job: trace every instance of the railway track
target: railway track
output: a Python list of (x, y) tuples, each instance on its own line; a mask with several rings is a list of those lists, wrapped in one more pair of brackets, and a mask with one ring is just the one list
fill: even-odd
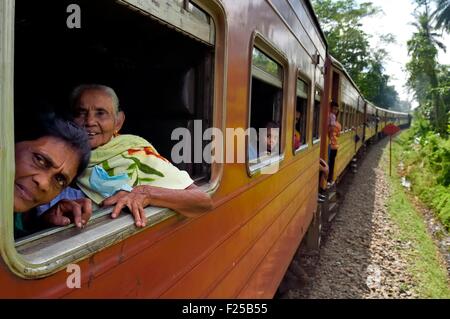
[(370, 148), (364, 158), (359, 161), (357, 174), (347, 173), (339, 185), (337, 215), (331, 223), (325, 223), (322, 229), (322, 246), (320, 250), (320, 254), (307, 252), (304, 243), (298, 250), (275, 297), (292, 299), (307, 298), (416, 298), (411, 277), (408, 273), (405, 253), (410, 243), (396, 241), (392, 235), (398, 231), (388, 216), (387, 207), (387, 200), (389, 196), (389, 189), (382, 166), (382, 153), (387, 144), (386, 138)]

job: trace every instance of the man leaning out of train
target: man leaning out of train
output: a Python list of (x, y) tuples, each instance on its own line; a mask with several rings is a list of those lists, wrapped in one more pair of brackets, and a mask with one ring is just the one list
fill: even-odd
[(25, 130), (18, 132), (15, 147), (15, 159), (14, 200), (14, 231), (16, 239), (53, 224), (50, 219), (69, 219), (63, 215), (69, 214), (76, 224), (80, 227), (87, 222), (91, 215), (90, 201), (82, 199), (68, 203), (63, 201), (44, 214), (37, 216), (36, 207), (52, 200), (72, 182), (87, 166), (91, 153), (87, 134), (82, 128), (71, 122), (65, 121), (48, 114), (37, 121), (36, 125)]
[[(125, 114), (119, 107), (119, 100), (113, 89), (104, 85), (91, 84), (79, 86), (72, 91), (70, 112), (74, 122), (85, 129), (88, 134), (92, 155), (87, 168), (77, 180), (77, 186), (80, 190), (67, 189), (50, 204), (39, 208), (44, 211), (61, 199), (72, 200), (87, 197), (96, 204), (102, 206), (115, 206), (112, 211), (112, 218), (117, 218), (122, 209), (126, 207), (132, 212), (136, 227), (144, 227), (146, 223), (146, 217), (144, 208), (150, 205), (169, 208), (188, 217), (192, 217), (211, 209), (212, 201), (209, 195), (201, 190), (195, 185), (187, 172), (180, 170), (159, 154), (149, 142), (139, 136), (118, 134), (125, 120)], [(56, 225), (66, 225), (69, 221), (58, 220)]]

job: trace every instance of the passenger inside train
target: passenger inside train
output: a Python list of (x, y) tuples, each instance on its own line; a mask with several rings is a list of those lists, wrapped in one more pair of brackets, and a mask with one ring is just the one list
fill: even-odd
[[(56, 3), (49, 0), (29, 3), (18, 1), (16, 5), (15, 70), (15, 117), (23, 120), (21, 127), (33, 126), (33, 118), (28, 115), (33, 111), (62, 113), (62, 106), (67, 105), (69, 96), (73, 88), (82, 83), (102, 83), (114, 88), (120, 98), (122, 106), (126, 106), (127, 119), (121, 132), (137, 135), (149, 140), (158, 151), (168, 157), (178, 141), (170, 139), (173, 130), (181, 127), (186, 128), (194, 135), (194, 121), (202, 120), (202, 133), (212, 126), (213, 111), (215, 50), (213, 26), (208, 14), (192, 4), (191, 13), (182, 23), (187, 26), (193, 21), (205, 31), (209, 30), (210, 37), (194, 34), (190, 36), (149, 17), (140, 10), (134, 10), (120, 2), (104, 0), (92, 1), (82, 0), (77, 3), (82, 9), (82, 24), (80, 29), (68, 29), (65, 23), (66, 9), (71, 1), (63, 0)], [(194, 161), (192, 153), (192, 161), (174, 164), (181, 170), (186, 170), (198, 186), (209, 183), (211, 175), (211, 163)], [(204, 147), (209, 141), (202, 141)]]
[(308, 94), (309, 86), (307, 82), (299, 78), (297, 81), (297, 95), (296, 99), (294, 136), (294, 151), (302, 149), (302, 146), (307, 146), (307, 119), (309, 114), (308, 109)]
[[(125, 120), (125, 113), (119, 108), (119, 100), (113, 89), (104, 85), (92, 84), (78, 86), (73, 90), (70, 109), (73, 121), (87, 131), (92, 151), (92, 155), (88, 166), (78, 178), (76, 184), (82, 192), (75, 192), (70, 188), (64, 191), (49, 204), (39, 208), (43, 212), (61, 200), (71, 201), (86, 197), (93, 201), (96, 205), (109, 206), (115, 206), (112, 212), (112, 218), (117, 218), (123, 208), (127, 208), (131, 211), (137, 227), (146, 227), (146, 217), (144, 208), (150, 206), (167, 207), (184, 215), (191, 217), (211, 209), (211, 197), (202, 191), (195, 185), (187, 172), (180, 170), (159, 154), (153, 146), (146, 140), (136, 135), (123, 135), (119, 134)], [(68, 223), (65, 221), (60, 227)]]
[[(127, 119), (124, 123), (120, 133), (129, 133), (151, 141), (153, 146), (163, 155), (170, 156), (172, 148), (178, 141), (171, 139), (172, 130), (182, 127), (194, 132), (194, 121), (202, 121), (202, 133), (212, 126), (214, 86), (214, 26), (208, 14), (190, 2), (190, 15), (180, 22), (186, 24), (188, 20), (202, 26), (202, 33), (193, 28), (190, 36), (162, 24), (156, 19), (150, 19), (143, 11), (132, 10), (124, 4), (104, 0), (94, 1), (81, 0), (79, 4), (82, 9), (82, 28), (69, 29), (65, 24), (66, 10), (71, 1), (66, 0), (55, 4), (52, 0), (35, 3), (16, 2), (14, 101), (14, 117), (21, 120), (15, 126), (17, 135), (35, 125), (34, 115), (50, 111), (62, 116), (72, 88), (82, 83), (106, 83), (120, 94), (121, 104), (126, 105)], [(186, 192), (196, 197), (195, 202), (210, 205), (210, 196), (195, 189), (196, 185), (201, 186), (210, 182), (211, 174), (211, 163), (194, 161), (193, 154), (190, 161), (175, 164), (179, 171), (186, 171), (192, 184)], [(114, 198), (117, 216), (121, 207), (132, 205), (130, 197), (139, 198), (140, 204), (146, 204), (144, 199), (149, 196), (149, 188), (139, 187), (136, 192)], [(58, 225), (67, 225), (71, 219), (60, 215), (52, 215), (51, 223)], [(106, 142), (107, 136), (103, 133), (91, 137), (91, 141)], [(191, 209), (178, 203), (174, 209), (189, 214)], [(73, 189), (72, 198), (81, 198), (79, 190)], [(132, 211), (141, 210), (137, 204)], [(35, 53), (30, 56), (30, 49)], [(183, 52), (182, 58), (178, 52)]]
[(298, 149), (301, 145), (301, 132), (300, 134), (301, 126), (301, 119), (302, 117), (301, 112), (297, 107), (296, 111), (296, 115), (295, 117), (296, 121), (294, 135), (294, 149)]
[[(16, 238), (24, 236), (39, 229), (49, 226), (49, 214), (37, 215), (33, 210), (38, 206), (50, 201), (68, 186), (87, 167), (90, 155), (90, 148), (87, 134), (84, 130), (70, 122), (48, 116), (35, 122), (33, 127), (17, 137), (15, 148), (15, 158), (16, 166), (14, 184), (14, 212), (15, 234)], [(84, 207), (81, 202), (73, 205), (56, 205), (55, 209), (61, 217), (69, 212), (76, 225), (80, 226), (86, 223), (91, 214), (81, 207)]]
[(280, 125), (273, 121), (269, 121), (265, 126), (267, 133), (265, 134), (258, 133), (260, 140), (255, 143), (255, 139), (251, 139), (252, 142), (249, 143), (249, 161), (254, 161), (259, 158), (263, 158), (271, 155), (280, 153), (279, 137)]
[(337, 119), (339, 115), (339, 105), (336, 101), (332, 101), (330, 105), (331, 111), (330, 109), (329, 124), (329, 138), (330, 142), (329, 147), (329, 164), (328, 162), (329, 170), (328, 181), (331, 185), (334, 181), (333, 180), (335, 161), (339, 147), (338, 140), (341, 130), (341, 125)]

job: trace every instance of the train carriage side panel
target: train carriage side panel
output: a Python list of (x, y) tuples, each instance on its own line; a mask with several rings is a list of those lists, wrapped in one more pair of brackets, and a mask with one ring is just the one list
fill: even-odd
[[(285, 57), (283, 89), (283, 111), (281, 140), (284, 158), (275, 174), (249, 176), (246, 163), (227, 163), (220, 167), (213, 167), (214, 176), (221, 180), (214, 194), (214, 210), (195, 218), (186, 220), (179, 215), (170, 215), (162, 221), (139, 232), (133, 231), (131, 217), (124, 215), (112, 222), (105, 218), (90, 225), (81, 233), (67, 231), (51, 235), (25, 245), (19, 258), (50, 258), (48, 262), (28, 268), (16, 269), (26, 277), (29, 270), (43, 279), (22, 279), (11, 272), (2, 260), (0, 268), (0, 280), (6, 288), (0, 289), (0, 297), (61, 297), (72, 298), (117, 297), (129, 298), (142, 297), (272, 297), (314, 214), (317, 203), (319, 145), (312, 145), (311, 124), (308, 129), (308, 149), (293, 155), (292, 144), (297, 70), (301, 69), (311, 80), (310, 92), (312, 97), (316, 82), (320, 87), (326, 44), (308, 3), (301, 1), (209, 1), (195, 0), (194, 4), (212, 15), (216, 24), (214, 30), (215, 40), (205, 45), (214, 45), (214, 124), (220, 128), (248, 128), (252, 40), (256, 32)], [(129, 230), (103, 239), (101, 246), (97, 240), (85, 245), (85, 236), (98, 235), (96, 229), (129, 222)], [(70, 258), (81, 267), (81, 289), (69, 289), (66, 284), (67, 274), (64, 267)], [(121, 1), (132, 6), (116, 10), (136, 10), (151, 17), (145, 10), (159, 10), (155, 3), (163, 4), (163, 0), (133, 1)], [(50, 277), (45, 271), (50, 266), (60, 267)], [(312, 123), (313, 99), (310, 99), (308, 121)], [(52, 260), (45, 252), (53, 253), (58, 249), (63, 251)], [(312, 64), (315, 54), (319, 55), (319, 65)], [(201, 41), (207, 42), (212, 39), (205, 35)], [(83, 243), (86, 247), (76, 247), (76, 242)], [(5, 38), (0, 32), (2, 46)], [(67, 243), (73, 243), (70, 252)], [(226, 139), (225, 146), (232, 142)], [(86, 1), (83, 5), (94, 5)], [(114, 3), (103, 1), (107, 5)]]

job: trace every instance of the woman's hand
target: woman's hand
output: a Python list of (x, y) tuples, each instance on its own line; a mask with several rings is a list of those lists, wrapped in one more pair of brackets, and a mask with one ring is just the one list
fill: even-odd
[(137, 227), (144, 227), (147, 223), (144, 208), (150, 205), (161, 207), (165, 207), (173, 210), (188, 217), (195, 217), (213, 208), (211, 196), (200, 190), (194, 183), (185, 189), (179, 190), (169, 189), (147, 185), (143, 185), (137, 186), (130, 192), (121, 191), (103, 201), (102, 205), (109, 206), (115, 205), (112, 214), (112, 218), (116, 218), (125, 206), (129, 208), (133, 216)]
[(50, 225), (55, 226), (65, 226), (71, 223), (72, 219), (77, 227), (81, 228), (86, 225), (92, 214), (92, 203), (90, 199), (84, 198), (74, 200), (62, 200), (45, 212), (41, 217), (44, 222)]
[(110, 206), (115, 205), (115, 206), (112, 212), (112, 218), (117, 218), (123, 208), (128, 207), (134, 217), (135, 223), (137, 227), (145, 227), (147, 221), (144, 209), (149, 203), (148, 197), (149, 197), (148, 193), (143, 193), (139, 191), (136, 187), (132, 192), (121, 191), (110, 197), (104, 200), (102, 204), (104, 206)]

